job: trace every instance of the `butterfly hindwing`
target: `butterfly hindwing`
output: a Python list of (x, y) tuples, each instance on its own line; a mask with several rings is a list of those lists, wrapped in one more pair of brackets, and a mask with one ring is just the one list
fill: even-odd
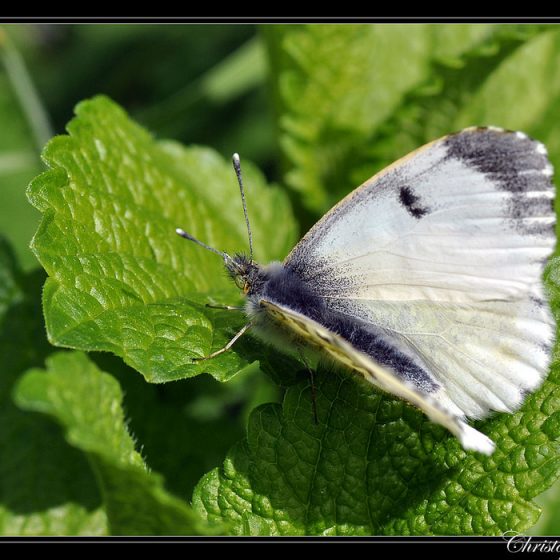
[(366, 380), (395, 396), (405, 399), (425, 412), (431, 420), (444, 426), (458, 438), (465, 449), (471, 449), (488, 454), (492, 453), (494, 446), (493, 442), (483, 434), (467, 425), (462, 416), (446, 394), (445, 389), (441, 386), (430, 393), (423, 392), (422, 386), (403, 381), (391, 368), (382, 366), (369, 356), (359, 351), (341, 336), (302, 314), (288, 308), (266, 300), (260, 300), (260, 306), (271, 320), (281, 327), (288, 330), (300, 339), (317, 348), (336, 362), (362, 374)]
[[(513, 412), (522, 402), (525, 394), (538, 388), (548, 368), (554, 325), (541, 280), (544, 263), (555, 245), (552, 170), (544, 146), (521, 133), (492, 129), (468, 129), (436, 141), (403, 158), (362, 185), (325, 215), (294, 249), (283, 264), (304, 280), (332, 311), (375, 325), (423, 366), (444, 389), (449, 400), (468, 417), (482, 418), (492, 410)], [(336, 345), (347, 356), (353, 352), (337, 339)], [(403, 396), (427, 412), (425, 406)]]

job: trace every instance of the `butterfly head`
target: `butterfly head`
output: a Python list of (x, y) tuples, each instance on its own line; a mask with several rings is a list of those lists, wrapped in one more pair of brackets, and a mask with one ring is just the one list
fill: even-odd
[(240, 290), (242, 290), (245, 295), (249, 293), (259, 277), (259, 266), (253, 262), (250, 258), (243, 254), (237, 254), (232, 257), (228, 255), (224, 258), (225, 267), (229, 275)]

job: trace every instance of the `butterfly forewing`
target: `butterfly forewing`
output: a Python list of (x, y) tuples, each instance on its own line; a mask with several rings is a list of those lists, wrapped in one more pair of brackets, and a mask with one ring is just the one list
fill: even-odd
[[(539, 386), (548, 368), (554, 325), (542, 283), (543, 266), (555, 245), (552, 170), (543, 145), (521, 133), (476, 128), (445, 137), (405, 157), (358, 188), (321, 219), (293, 250), (283, 265), (297, 273), (324, 300), (328, 309), (377, 326), (432, 376), (444, 390), (447, 400), (469, 417), (482, 418), (491, 410), (512, 411), (522, 403), (525, 394)], [(398, 392), (394, 382), (387, 390), (409, 400), (429, 413), (423, 397), (420, 403)], [(336, 341), (339, 353), (361, 350)], [(453, 410), (448, 402), (443, 408)]]

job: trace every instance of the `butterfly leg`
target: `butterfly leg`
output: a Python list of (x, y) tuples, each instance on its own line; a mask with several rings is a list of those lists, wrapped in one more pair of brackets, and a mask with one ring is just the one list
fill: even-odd
[(252, 325), (249, 321), (238, 333), (235, 334), (235, 335), (224, 347), (206, 356), (200, 357), (193, 357), (192, 360), (194, 362), (202, 361), (213, 358), (229, 350), (234, 344)]
[(300, 357), (309, 373), (311, 389), (312, 407), (314, 422), (317, 426), (318, 422), (318, 418), (316, 402), (316, 391), (314, 379), (314, 372), (307, 362), (301, 350), (298, 345), (298, 352)]
[(206, 303), (205, 306), (209, 308), (227, 310), (244, 311), (244, 307), (242, 306), (235, 306), (216, 304)]

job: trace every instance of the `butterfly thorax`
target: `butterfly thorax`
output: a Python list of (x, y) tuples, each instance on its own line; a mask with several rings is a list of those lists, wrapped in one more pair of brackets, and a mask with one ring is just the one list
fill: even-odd
[(285, 353), (296, 354), (306, 347), (305, 341), (299, 339), (288, 329), (271, 319), (261, 302), (266, 301), (274, 303), (301, 313), (314, 320), (321, 321), (326, 311), (324, 300), (315, 294), (311, 289), (296, 273), (279, 262), (273, 262), (266, 265), (260, 265), (250, 261), (245, 256), (235, 255), (234, 264), (230, 269), (226, 263), (226, 267), (237, 285), (247, 297), (245, 308), (246, 313), (252, 324), (252, 331), (265, 341), (275, 346)]
[(251, 315), (259, 312), (261, 300), (271, 301), (281, 305), (287, 306), (296, 311), (305, 313), (309, 317), (315, 320), (320, 321), (326, 309), (324, 300), (313, 292), (311, 288), (292, 270), (279, 262), (273, 262), (267, 265), (260, 265), (253, 263), (246, 263), (246, 274), (242, 278), (244, 292), (248, 298), (247, 312)]

